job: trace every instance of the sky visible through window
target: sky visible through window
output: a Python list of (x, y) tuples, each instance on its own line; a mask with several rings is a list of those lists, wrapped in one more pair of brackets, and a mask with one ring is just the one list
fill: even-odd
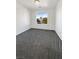
[(36, 18), (38, 18), (43, 17), (41, 18), (45, 17), (48, 17), (48, 13), (44, 12), (41, 12), (36, 14)]

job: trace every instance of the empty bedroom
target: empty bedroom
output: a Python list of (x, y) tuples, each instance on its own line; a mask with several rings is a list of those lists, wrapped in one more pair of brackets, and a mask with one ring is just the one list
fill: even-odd
[(62, 0), (16, 0), (16, 59), (62, 59)]

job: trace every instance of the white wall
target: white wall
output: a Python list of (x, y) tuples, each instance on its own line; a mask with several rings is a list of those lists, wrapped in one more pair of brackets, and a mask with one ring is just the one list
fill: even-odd
[[(31, 28), (43, 29), (54, 30), (55, 23), (55, 19), (54, 15), (55, 17), (54, 13), (55, 15), (55, 10), (53, 9), (44, 9), (46, 10), (42, 9), (43, 10), (32, 10), (31, 14), (32, 13), (31, 17), (32, 15)], [(49, 13), (48, 14), (48, 24), (37, 24), (36, 19), (36, 14), (37, 12), (41, 12), (42, 11)], [(53, 11), (52, 12), (52, 10), (53, 10)]]
[(58, 1), (58, 3), (56, 7), (56, 17), (55, 26), (55, 30), (59, 37), (62, 39), (62, 1), (60, 1), (62, 0)]
[(29, 29), (30, 27), (30, 14), (27, 8), (26, 8), (21, 4), (17, 2), (16, 3), (16, 35), (21, 33), (24, 32), (24, 31)]

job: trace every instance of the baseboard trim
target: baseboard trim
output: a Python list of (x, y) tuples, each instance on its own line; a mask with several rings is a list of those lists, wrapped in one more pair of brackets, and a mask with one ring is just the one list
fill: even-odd
[(36, 28), (30, 28), (33, 29), (45, 30), (52, 30), (55, 31), (52, 29), (46, 29)]
[(17, 36), (25, 32), (26, 31), (27, 31), (31, 28), (29, 28), (20, 33), (16, 34), (16, 36)]
[(58, 37), (62, 40), (62, 39), (56, 31), (55, 31)]

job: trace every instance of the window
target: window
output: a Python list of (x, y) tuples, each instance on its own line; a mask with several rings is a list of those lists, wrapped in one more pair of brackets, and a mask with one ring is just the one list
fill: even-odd
[(48, 22), (48, 13), (44, 12), (40, 12), (36, 14), (37, 25), (38, 24), (47, 24)]

